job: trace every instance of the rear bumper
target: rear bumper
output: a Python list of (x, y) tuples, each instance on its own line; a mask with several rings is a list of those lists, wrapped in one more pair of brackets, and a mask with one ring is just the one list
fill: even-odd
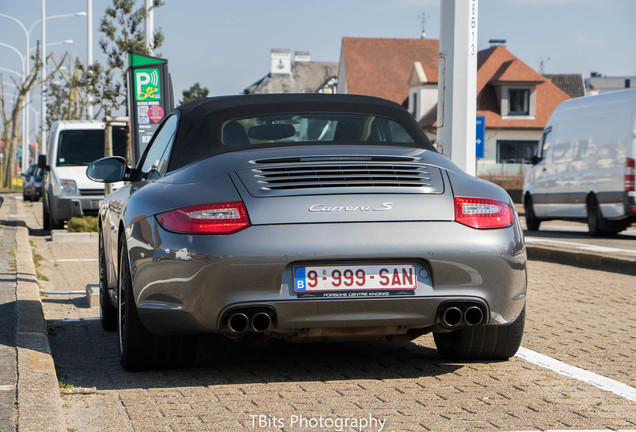
[[(300, 334), (308, 329), (331, 328), (396, 328), (395, 333), (432, 327), (438, 323), (437, 311), (442, 302), (466, 300), (485, 304), (488, 324), (506, 324), (517, 318), (525, 304), (526, 286), (526, 253), (518, 223), (509, 228), (494, 230), (475, 230), (453, 222), (419, 222), (276, 225), (254, 226), (235, 234), (224, 236), (184, 236), (164, 231), (151, 217), (139, 223), (151, 226), (129, 229), (128, 245), (132, 268), (133, 288), (141, 320), (150, 332), (161, 334), (224, 332), (223, 318), (229, 310), (253, 307), (266, 307), (274, 310), (275, 320), (273, 331)], [(293, 265), (314, 263), (346, 263), (362, 264), (399, 262), (416, 264), (418, 279), (414, 294), (408, 294), (347, 298), (300, 298), (293, 290)], [(176, 255), (187, 243), (188, 259)]]
[(60, 197), (56, 196), (51, 196), (51, 211), (54, 218), (58, 221), (66, 221), (74, 217), (81, 217), (87, 215), (96, 215), (99, 210), (99, 201), (103, 199), (103, 196), (64, 196)]

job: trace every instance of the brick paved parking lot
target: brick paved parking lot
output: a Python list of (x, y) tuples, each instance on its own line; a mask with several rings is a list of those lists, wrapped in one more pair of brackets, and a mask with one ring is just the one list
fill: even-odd
[[(507, 362), (450, 363), (441, 359), (435, 350), (432, 335), (424, 336), (409, 344), (377, 342), (250, 346), (212, 337), (201, 337), (196, 365), (191, 369), (132, 373), (124, 372), (117, 361), (117, 334), (103, 331), (98, 320), (98, 308), (88, 308), (83, 297), (72, 294), (43, 297), (51, 347), (61, 385), (65, 430), (90, 431), (303, 431), (314, 430), (375, 431), (636, 429), (636, 402), (573, 378), (567, 377), (516, 357)], [(636, 303), (634, 276), (533, 261), (529, 265), (529, 291), (526, 330), (523, 347), (632, 387), (636, 386), (636, 320), (632, 319)], [(97, 282), (96, 239), (53, 241), (40, 230), (40, 206), (23, 204), (35, 251), (42, 256), (40, 272), (51, 280), (39, 282), (46, 291), (83, 291), (86, 285)]]

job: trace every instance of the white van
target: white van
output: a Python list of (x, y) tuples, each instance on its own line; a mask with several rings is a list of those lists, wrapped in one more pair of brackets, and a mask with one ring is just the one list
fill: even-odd
[[(104, 196), (104, 185), (90, 180), (86, 175), (86, 167), (94, 161), (103, 157), (105, 152), (105, 122), (95, 121), (67, 120), (54, 123), (51, 128), (46, 160), (38, 160), (39, 165), (44, 165), (43, 206), (43, 226), (45, 230), (63, 228), (66, 221), (75, 216), (96, 215), (99, 209), (99, 202)], [(126, 156), (127, 126), (125, 123), (113, 123), (113, 155)]]
[(527, 226), (529, 230), (538, 230), (542, 220), (561, 219), (574, 219), (587, 220), (590, 234), (597, 236), (614, 234), (629, 227), (636, 219), (635, 165), (636, 153), (636, 89), (614, 92), (568, 100), (558, 106), (547, 123), (537, 154), (533, 159), (534, 166), (526, 173), (523, 192)]

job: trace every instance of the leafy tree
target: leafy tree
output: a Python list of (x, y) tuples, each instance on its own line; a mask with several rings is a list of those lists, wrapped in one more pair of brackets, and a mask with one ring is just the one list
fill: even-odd
[(197, 82), (188, 89), (183, 90), (182, 94), (184, 99), (178, 103), (181, 104), (202, 99), (207, 98), (209, 94), (209, 90), (205, 87), (201, 87), (199, 83)]
[[(103, 36), (100, 42), (100, 46), (107, 59), (103, 66), (96, 62), (88, 68), (82, 79), (82, 83), (89, 88), (90, 94), (100, 102), (105, 115), (112, 116), (113, 112), (126, 107), (126, 80), (127, 58), (128, 52), (131, 51), (148, 54), (145, 42), (145, 19), (148, 12), (144, 5), (136, 8), (137, 0), (112, 0), (112, 5), (107, 8), (99, 29)], [(151, 44), (153, 51), (162, 45), (164, 37), (160, 29), (154, 31), (153, 40)], [(163, 0), (153, 0), (152, 10), (163, 5)]]

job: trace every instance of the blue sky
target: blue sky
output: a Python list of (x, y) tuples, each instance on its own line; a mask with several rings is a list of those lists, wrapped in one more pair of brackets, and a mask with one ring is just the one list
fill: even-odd
[[(239, 93), (268, 72), (270, 48), (283, 48), (310, 52), (312, 60), (338, 62), (342, 36), (416, 38), (420, 36), (422, 13), (426, 14), (426, 31), (429, 38), (439, 38), (440, 0), (164, 0), (166, 5), (156, 11), (155, 26), (163, 30), (167, 41), (157, 52), (168, 59), (175, 89), (175, 99), (180, 100), (182, 90), (197, 82), (210, 89), (212, 95)], [(587, 76), (593, 71), (611, 75), (636, 75), (636, 0), (479, 0), (479, 49), (487, 48), (489, 38), (507, 39), (507, 48), (536, 71), (543, 58), (545, 73), (581, 73)], [(86, 56), (86, 17), (47, 19), (47, 43), (72, 39), (74, 44), (49, 48), (60, 56), (66, 50), (84, 60)], [(41, 17), (41, 0), (0, 0), (0, 13), (18, 18), (28, 27)], [(6, 18), (0, 18), (0, 42), (13, 45), (21, 51), (25, 50), (25, 36), (18, 26)], [(86, 0), (46, 0), (47, 16), (86, 11)], [(101, 36), (98, 32), (99, 22), (110, 0), (93, 0), (94, 24), (94, 54), (96, 61), (103, 59), (98, 43)], [(21, 70), (18, 56), (9, 49), (0, 46), (0, 67)], [(31, 46), (41, 37), (38, 25), (31, 34)], [(0, 69), (6, 83), (9, 74)]]

